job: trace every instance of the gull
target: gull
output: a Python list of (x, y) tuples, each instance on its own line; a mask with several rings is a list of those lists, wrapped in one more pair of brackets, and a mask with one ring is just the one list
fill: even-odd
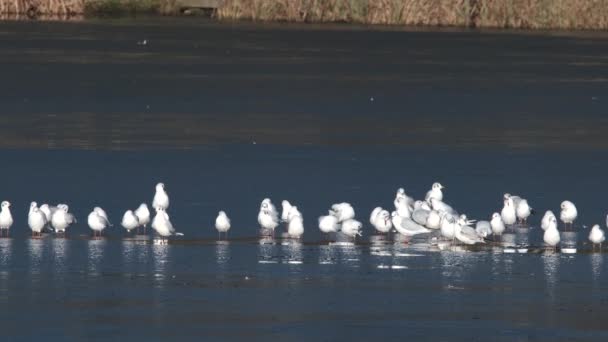
[(339, 230), (340, 226), (338, 222), (338, 218), (332, 214), (332, 211), (329, 211), (329, 215), (321, 216), (318, 218), (319, 228), (322, 232), (327, 234), (336, 232)]
[(68, 205), (64, 204), (57, 204), (57, 210), (53, 214), (51, 219), (51, 223), (56, 233), (62, 233), (62, 235), (65, 235), (66, 228), (76, 221), (75, 217), (70, 213), (69, 214), (69, 209)]
[(468, 245), (472, 245), (478, 243), (484, 243), (484, 239), (477, 234), (476, 230), (469, 226), (470, 221), (467, 220), (465, 215), (461, 215), (457, 221), (454, 227), (455, 238), (464, 243)]
[(605, 242), (605, 234), (598, 224), (597, 224), (592, 227), (592, 228), (589, 235), (589, 239), (593, 244), (593, 250), (595, 250), (595, 245), (599, 245), (600, 252), (601, 250), (601, 245), (604, 240)]
[(416, 235), (430, 233), (430, 230), (420, 225), (411, 219), (406, 217), (401, 217), (396, 210), (391, 213), (392, 219), (392, 223), (395, 228), (399, 234), (410, 237)]
[(493, 235), (502, 235), (505, 229), (505, 226), (501, 216), (499, 213), (496, 212), (492, 214), (492, 215), (490, 223)]
[(162, 237), (165, 238), (173, 235), (182, 236), (184, 234), (176, 232), (171, 222), (170, 221), (168, 213), (161, 206), (156, 209), (156, 215), (155, 215), (151, 225), (154, 230)]
[(127, 210), (124, 214), (122, 219), (121, 224), (129, 233), (134, 229), (139, 228), (140, 224), (139, 220), (136, 214), (131, 210)]
[(58, 208), (55, 206), (49, 206), (48, 204), (44, 203), (39, 208), (41, 212), (45, 215), (46, 221), (47, 222), (46, 227), (50, 230), (52, 230), (51, 223), (52, 216), (54, 213)]
[(336, 214), (334, 214), (338, 219), (339, 222), (343, 222), (347, 220), (354, 219), (355, 215), (355, 213), (354, 209), (351, 205), (351, 204), (344, 202), (340, 203), (337, 203), (332, 205), (332, 211)]
[(288, 220), (289, 213), (292, 207), (292, 206), (289, 201), (285, 200), (283, 200), (281, 204), (282, 204), (282, 208), (281, 219), (283, 222), (287, 222)]
[(411, 209), (409, 205), (404, 198), (401, 197), (396, 199), (395, 204), (395, 208), (397, 213), (402, 217), (407, 217), (407, 218), (411, 217)]
[(526, 199), (521, 199), (517, 205), (516, 208), (516, 215), (520, 222), (520, 223), (524, 224), (527, 222), (527, 218), (533, 213), (533, 210), (529, 205)]
[(412, 216), (411, 218), (417, 223), (421, 225), (425, 226), (431, 211), (432, 210), (427, 210), (421, 207), (421, 208), (416, 209), (412, 212)]
[(521, 197), (516, 195), (512, 195), (508, 193), (506, 193), (503, 195), (503, 199), (507, 200), (506, 199), (510, 198), (512, 199), (514, 208), (518, 208), (517, 207), (522, 198)]
[(270, 199), (266, 198), (261, 202), (260, 209), (258, 216), (258, 222), (263, 230), (271, 230), (274, 237), (274, 232), (275, 228), (279, 225), (278, 218), (278, 214), (275, 207), (272, 203)]
[(442, 201), (435, 198), (431, 198), (430, 201), (431, 208), (439, 212), (440, 213), (446, 213), (452, 216), (457, 216), (458, 214), (451, 206)]
[(429, 214), (427, 218), (426, 224), (425, 226), (430, 229), (440, 229), (441, 225), (441, 217), (439, 213), (435, 210), (430, 210)]
[(228, 217), (224, 211), (219, 211), (218, 215), (215, 221), (215, 225), (216, 229), (218, 232), (218, 239), (222, 238), (221, 237), (221, 233), (225, 233), (226, 239), (227, 237), (228, 231), (231, 227), (230, 219)]
[(568, 224), (569, 224), (571, 228), (575, 219), (576, 221), (577, 215), (577, 211), (576, 207), (572, 202), (568, 201), (563, 201), (560, 206), (561, 209), (560, 216), (561, 221), (564, 222), (565, 227), (567, 230)]
[(31, 202), (30, 209), (28, 216), (28, 224), (32, 232), (32, 236), (37, 236), (35, 235), (41, 236), (43, 230), (47, 223), (45, 214), (38, 208), (36, 202)]
[(551, 217), (549, 221), (549, 225), (545, 231), (543, 237), (544, 242), (548, 245), (552, 247), (553, 247), (554, 251), (556, 250), (556, 246), (559, 244), (560, 240), (560, 234), (557, 228), (557, 221), (555, 217)]
[(304, 231), (303, 218), (296, 206), (292, 206), (289, 211), (288, 216), (288, 224), (287, 231), (288, 235), (292, 238), (296, 238), (296, 239), (301, 237)]
[(142, 203), (135, 211), (134, 213), (137, 217), (139, 224), (139, 226), (143, 227), (143, 232), (145, 235), (146, 231), (146, 227), (149, 222), (150, 224), (150, 212), (146, 203)]
[(396, 193), (395, 199), (394, 202), (395, 208), (397, 211), (397, 202), (399, 198), (402, 198), (408, 206), (412, 206), (414, 203), (414, 199), (408, 196), (405, 192), (403, 188), (399, 188)]
[(491, 223), (488, 221), (478, 221), (476, 224), (475, 230), (478, 236), (484, 238), (488, 237), (489, 235), (493, 234)]
[(105, 215), (104, 217), (105, 212), (98, 210), (101, 208), (96, 207), (88, 216), (87, 220), (89, 227), (94, 231), (94, 236), (98, 235), (100, 236), (102, 235), (102, 231), (106, 229), (110, 224)]
[(341, 228), (341, 232), (346, 235), (351, 237), (356, 240), (356, 236), (362, 236), (362, 226), (361, 222), (358, 221), (354, 219), (348, 219), (343, 222), (342, 223)]
[(450, 240), (454, 240), (455, 238), (455, 226), (456, 222), (452, 216), (446, 213), (443, 213), (442, 216), (441, 220), (440, 231), (443, 237)]
[(95, 211), (97, 212), (99, 216), (103, 217), (107, 222), (110, 227), (112, 227), (113, 226), (111, 222), (109, 220), (108, 216), (104, 210), (100, 207), (95, 207), (94, 210)]
[(508, 194), (505, 195), (503, 210), (502, 208), (501, 215), (502, 219), (505, 225), (512, 225), (516, 223), (517, 216), (516, 215), (516, 210), (514, 204), (513, 198), (511, 197), (506, 197)]
[(417, 200), (414, 204), (412, 212), (418, 209), (432, 210), (431, 209), (431, 207), (429, 203), (430, 202)]
[(545, 230), (549, 227), (551, 219), (552, 218), (556, 218), (554, 214), (551, 210), (547, 210), (544, 215), (541, 221), (541, 227), (544, 231)]
[(392, 228), (392, 224), (389, 212), (385, 210), (380, 207), (376, 207), (372, 212), (370, 218), (370, 222), (378, 232), (383, 233), (389, 233), (391, 228)]
[(13, 218), (10, 209), (10, 202), (6, 201), (3, 201), (0, 206), (1, 207), (0, 214), (0, 237), (2, 234), (1, 232), (5, 232), (7, 237), (8, 237), (9, 233), (9, 229), (10, 229), (13, 223)]
[(430, 190), (426, 193), (425, 200), (428, 202), (431, 198), (435, 198), (441, 201), (443, 200), (443, 196), (442, 189), (444, 188), (440, 183), (436, 182), (432, 184), (431, 190)]
[(153, 198), (152, 207), (156, 209), (156, 208), (160, 208), (164, 210), (166, 210), (169, 206), (169, 197), (166, 191), (165, 190), (165, 185), (162, 183), (158, 183), (155, 188), (156, 190), (155, 194)]

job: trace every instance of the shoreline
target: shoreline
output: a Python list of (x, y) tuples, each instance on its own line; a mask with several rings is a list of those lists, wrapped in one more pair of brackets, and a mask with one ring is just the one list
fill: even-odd
[(178, 0), (50, 0), (34, 3), (21, 0), (0, 0), (0, 20), (54, 20), (63, 21), (108, 18), (124, 18), (140, 16), (189, 17), (205, 17), (220, 22), (232, 22), (320, 24), (330, 24), (389, 27), (450, 28), (464, 28), (510, 30), (555, 30), (578, 31), (603, 31), (608, 29), (608, 8), (590, 0), (556, 0), (549, 5), (540, 0), (519, 1), (515, 0), (508, 4), (486, 0), (447, 0), (436, 6), (420, 0), (384, 1), (374, 2), (363, 0), (352, 2), (345, 0), (336, 0), (325, 2), (298, 0), (224, 0), (218, 8), (193, 8)]

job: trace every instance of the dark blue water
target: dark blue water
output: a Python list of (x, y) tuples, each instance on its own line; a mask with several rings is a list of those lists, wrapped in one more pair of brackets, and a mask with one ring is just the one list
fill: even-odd
[[(606, 341), (605, 253), (591, 253), (587, 226), (605, 222), (606, 125), (605, 38), (600, 34), (389, 31), (354, 28), (235, 25), (163, 20), (126, 22), (54, 23), (4, 23), (0, 32), (0, 101), (0, 152), (1, 200), (10, 200), (15, 221), (9, 238), (0, 238), (0, 330), (8, 340), (167, 339), (339, 340), (380, 338), (390, 340)], [(423, 237), (406, 244), (402, 239), (377, 237), (367, 222), (373, 207), (391, 208), (396, 189), (403, 186), (409, 195), (421, 198), (435, 180), (445, 185), (445, 201), (474, 219), (486, 219), (501, 208), (503, 192), (524, 195), (539, 214), (532, 217), (530, 227), (511, 230), (498, 242), (475, 248), (431, 244)], [(174, 226), (186, 235), (160, 245), (151, 237), (129, 236), (118, 224), (124, 211), (151, 202), (156, 182), (164, 182), (171, 198), (169, 212)], [(261, 199), (290, 200), (304, 213), (305, 232), (301, 241), (258, 238), (257, 213)], [(352, 246), (333, 245), (318, 231), (317, 220), (334, 202), (350, 201), (365, 226), (363, 236)], [(48, 234), (38, 240), (30, 238), (26, 213), (31, 201), (68, 204), (79, 220), (63, 239)], [(559, 202), (569, 199), (580, 208), (575, 231), (561, 234), (565, 245), (578, 247), (575, 255), (544, 250), (538, 223), (544, 210), (559, 211)], [(85, 218), (94, 206), (102, 206), (116, 225), (94, 240)], [(233, 219), (228, 241), (218, 242), (213, 220), (221, 209)], [(503, 247), (518, 244), (528, 247), (527, 253), (511, 253)], [(135, 43), (145, 37), (151, 42), (145, 51)]]

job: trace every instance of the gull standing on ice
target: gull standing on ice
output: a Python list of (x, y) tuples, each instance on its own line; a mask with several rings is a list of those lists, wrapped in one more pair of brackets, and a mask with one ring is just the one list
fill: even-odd
[(577, 211), (576, 207), (572, 202), (568, 201), (563, 201), (560, 206), (561, 209), (560, 216), (561, 221), (564, 222), (565, 228), (567, 229), (568, 225), (568, 223), (572, 229), (573, 222), (576, 220), (577, 216)]
[(425, 201), (429, 202), (431, 198), (435, 198), (441, 201), (443, 200), (443, 196), (442, 189), (444, 188), (440, 183), (436, 182), (432, 184), (431, 190), (428, 191), (425, 197)]
[(517, 205), (516, 210), (516, 214), (521, 224), (523, 224), (527, 223), (527, 218), (532, 214), (533, 210), (529, 205), (526, 199), (521, 199)]
[(162, 208), (156, 208), (156, 215), (155, 215), (151, 225), (154, 230), (162, 237), (165, 238), (173, 235), (182, 236), (184, 234), (176, 232), (171, 222), (170, 221), (168, 213)]
[(593, 244), (593, 250), (595, 250), (595, 245), (599, 245), (600, 252), (601, 250), (601, 245), (605, 240), (605, 234), (598, 224), (597, 224), (592, 227), (592, 228), (589, 235), (589, 239)]
[(549, 225), (545, 231), (543, 237), (544, 242), (548, 245), (552, 247), (553, 247), (554, 251), (556, 250), (556, 246), (559, 244), (560, 240), (560, 234), (557, 228), (557, 221), (555, 217), (551, 217), (549, 221)]
[(140, 225), (139, 220), (136, 214), (131, 210), (127, 210), (124, 214), (122, 219), (121, 224), (129, 233), (134, 229), (138, 228)]
[(1, 206), (0, 215), (0, 236), (2, 236), (1, 232), (5, 232), (5, 234), (8, 238), (9, 233), (9, 229), (10, 229), (13, 223), (13, 218), (10, 209), (10, 202), (6, 201), (3, 201), (0, 206)]
[(403, 188), (399, 188), (396, 193), (396, 195), (394, 200), (394, 204), (396, 211), (397, 209), (397, 203), (399, 198), (402, 198), (408, 206), (413, 206), (414, 202), (414, 199), (408, 196), (405, 192)]
[(472, 245), (478, 243), (485, 243), (484, 239), (477, 234), (476, 230), (469, 226), (470, 221), (468, 221), (464, 215), (462, 215), (457, 221), (454, 227), (455, 229), (455, 238), (460, 241), (468, 245)]
[(287, 217), (288, 222), (287, 233), (290, 238), (298, 239), (302, 236), (304, 232), (303, 219), (302, 215), (299, 211), (296, 206), (292, 206), (289, 210)]
[(516, 210), (514, 204), (513, 198), (509, 196), (504, 199), (504, 205), (501, 214), (502, 219), (505, 225), (514, 225), (516, 222), (517, 217), (516, 214)]
[(230, 219), (228, 217), (224, 211), (219, 211), (218, 215), (215, 221), (215, 225), (216, 229), (218, 232), (218, 239), (221, 239), (221, 233), (225, 233), (225, 237), (227, 238), (228, 231), (231, 227)]
[(67, 227), (76, 222), (75, 218), (70, 212), (69, 214), (69, 209), (68, 205), (64, 204), (58, 204), (57, 209), (53, 214), (51, 219), (51, 223), (56, 233), (62, 233), (65, 237), (65, 232)]
[(493, 235), (496, 235), (500, 236), (505, 230), (505, 226), (501, 216), (499, 213), (496, 212), (492, 214), (492, 217), (490, 223)]
[(355, 241), (356, 237), (357, 236), (361, 236), (362, 224), (358, 221), (354, 219), (347, 219), (342, 223), (341, 228), (341, 232), (346, 235), (354, 239)]
[(476, 224), (475, 230), (478, 236), (484, 238), (488, 237), (488, 236), (493, 234), (491, 223), (488, 221), (478, 221)]
[(89, 227), (93, 230), (94, 234), (93, 236), (101, 236), (103, 231), (110, 225), (109, 221), (107, 220), (107, 216), (103, 210), (98, 210), (102, 208), (96, 207), (88, 216), (87, 220)]
[(272, 203), (270, 199), (266, 198), (261, 202), (260, 209), (258, 216), (258, 222), (263, 230), (268, 231), (269, 229), (274, 237), (275, 228), (279, 225), (278, 214), (275, 207)]
[(411, 219), (406, 217), (402, 217), (394, 210), (391, 215), (392, 217), (392, 224), (399, 234), (409, 237), (421, 234), (425, 234), (430, 233), (430, 230), (420, 225)]
[(165, 190), (165, 185), (162, 183), (158, 183), (156, 186), (156, 190), (155, 194), (153, 198), (152, 207), (156, 209), (156, 208), (160, 208), (164, 210), (168, 209), (170, 201), (169, 202), (169, 197), (166, 191)]
[(30, 208), (28, 216), (28, 224), (32, 232), (32, 236), (41, 236), (43, 230), (47, 223), (45, 214), (38, 208), (36, 202), (32, 202)]
[(150, 216), (151, 216), (150, 212), (146, 203), (142, 203), (134, 212), (137, 217), (138, 223), (139, 221), (139, 226), (143, 227), (143, 234), (145, 234), (147, 225), (148, 224), (150, 223)]
[(332, 213), (334, 212), (330, 211), (329, 210), (329, 214), (318, 218), (319, 228), (323, 233), (327, 234), (331, 233), (335, 233), (339, 230), (340, 226), (338, 222), (338, 218), (334, 215)]
[(370, 218), (370, 222), (375, 228), (379, 232), (384, 234), (389, 233), (392, 226), (390, 215), (388, 211), (384, 210), (380, 207), (376, 207), (372, 212)]

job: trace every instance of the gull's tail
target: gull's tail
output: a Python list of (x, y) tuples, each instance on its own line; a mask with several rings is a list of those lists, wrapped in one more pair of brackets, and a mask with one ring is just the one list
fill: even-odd
[(175, 235), (178, 236), (184, 236), (184, 234), (180, 232), (176, 232)]

